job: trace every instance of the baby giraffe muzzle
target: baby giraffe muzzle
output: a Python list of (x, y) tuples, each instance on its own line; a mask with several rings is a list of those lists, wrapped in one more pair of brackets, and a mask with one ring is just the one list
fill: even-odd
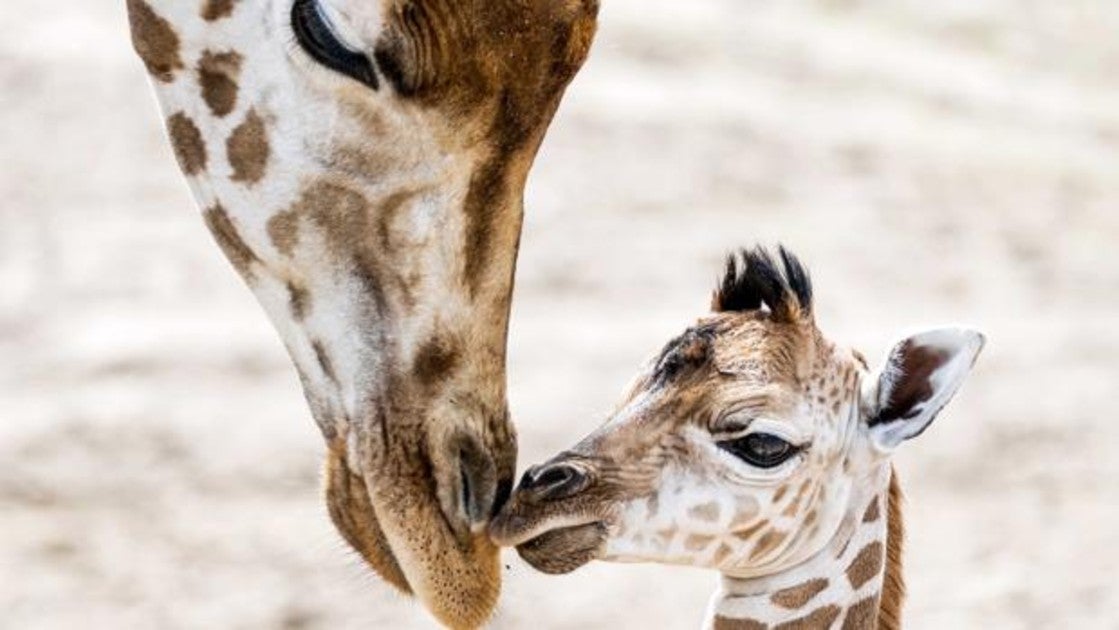
[(871, 371), (859, 353), (829, 341), (815, 326), (810, 278), (801, 263), (783, 248), (775, 255), (758, 248), (731, 257), (708, 314), (671, 341), (644, 367), (606, 423), (574, 446), (527, 472), (489, 532), (497, 543), (516, 547), (525, 560), (544, 573), (567, 573), (592, 560), (678, 564), (716, 569), (722, 582), (707, 615), (709, 628), (897, 628), (904, 589), (900, 571), (902, 531), (899, 488), (889, 460), (900, 444), (921, 434), (960, 387), (985, 342), (981, 333), (959, 328), (934, 329), (899, 340), (878, 369)]

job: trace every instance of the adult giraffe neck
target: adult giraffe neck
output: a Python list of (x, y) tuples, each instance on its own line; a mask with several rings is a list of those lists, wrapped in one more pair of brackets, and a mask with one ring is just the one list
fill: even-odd
[(902, 497), (896, 474), (884, 466), (882, 486), (860, 497), (854, 496), (847, 513), (835, 536), (824, 549), (800, 565), (771, 576), (745, 579), (722, 575), (720, 587), (710, 605), (705, 627), (716, 630), (796, 630), (838, 628), (845, 630), (895, 630), (900, 628), (900, 618), (905, 589), (902, 571), (903, 522), (900, 504)]
[(236, 1), (126, 0), (134, 47), (152, 78), (175, 155), (216, 242), (261, 303), (288, 350), (327, 446), (326, 497), (330, 514), (343, 537), (389, 582), (419, 598), (442, 623), (455, 627), (475, 627), (486, 621), (496, 603), (501, 581), (499, 551), (483, 530), (508, 495), (515, 471), (516, 443), (505, 395), (506, 334), (527, 173), (565, 88), (587, 56), (596, 25), (597, 1), (525, 2), (518, 0), (278, 0)]

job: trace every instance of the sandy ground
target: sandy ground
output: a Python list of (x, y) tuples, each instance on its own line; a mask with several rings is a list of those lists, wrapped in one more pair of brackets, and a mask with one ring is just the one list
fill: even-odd
[[(879, 356), (900, 332), (921, 324), (967, 321), (988, 332), (991, 343), (972, 380), (938, 424), (900, 457), (909, 497), (910, 628), (1118, 628), (1119, 431), (1114, 402), (1119, 362), (1119, 8), (1101, 1), (605, 0), (597, 48), (561, 110), (532, 179), (511, 339), (511, 402), (522, 436), (523, 465), (542, 458), (592, 428), (641, 360), (702, 310), (722, 252), (737, 244), (783, 240), (815, 269), (821, 325), (835, 337)], [(165, 143), (145, 76), (128, 47), (121, 2), (109, 0), (0, 3), (0, 325), (0, 628), (322, 628), (429, 627), (427, 616), (367, 575), (332, 531), (317, 493), (320, 443), (278, 339), (204, 230)], [(561, 579), (537, 575), (510, 552), (507, 587), (493, 628), (696, 628), (714, 581), (708, 573), (648, 566), (592, 566)]]

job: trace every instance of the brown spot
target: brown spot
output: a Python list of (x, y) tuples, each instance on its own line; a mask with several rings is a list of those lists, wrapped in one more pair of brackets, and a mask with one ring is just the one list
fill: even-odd
[(848, 548), (853, 539), (854, 535), (854, 531), (851, 531), (848, 535), (844, 543), (840, 547), (839, 551), (836, 555), (836, 559), (840, 559), (845, 555)]
[(748, 498), (742, 498), (736, 501), (736, 512), (728, 527), (728, 531), (734, 531), (747, 526), (757, 518), (760, 510), (756, 499), (750, 497)]
[(231, 15), (238, 0), (205, 0), (202, 8), (201, 15), (205, 20), (212, 22)]
[(771, 601), (778, 606), (788, 609), (798, 609), (805, 605), (828, 587), (828, 579), (820, 578), (815, 578), (798, 585), (777, 591), (771, 597)]
[(863, 517), (862, 522), (867, 523), (871, 523), (877, 521), (880, 516), (880, 506), (878, 497), (875, 497), (867, 507)]
[(733, 553), (733, 549), (729, 546), (725, 544), (720, 544), (713, 557), (713, 563), (717, 566), (721, 566), (724, 561)]
[(768, 626), (761, 622), (751, 619), (736, 619), (720, 616), (716, 616), (714, 623), (714, 630), (767, 630)]
[(773, 630), (825, 630), (831, 626), (842, 611), (838, 606), (833, 604), (819, 608), (808, 615), (774, 626)]
[(720, 511), (720, 507), (718, 502), (713, 501), (690, 508), (688, 512), (689, 517), (695, 519), (707, 522), (715, 522), (719, 519)]
[(407, 244), (399, 238), (394, 238), (393, 229), (393, 223), (401, 210), (418, 196), (424, 193), (426, 189), (408, 189), (393, 193), (380, 202), (377, 209), (378, 233), (379, 244), (382, 250), (391, 253), (399, 247)]
[(204, 170), (207, 164), (207, 154), (200, 130), (184, 112), (178, 112), (170, 117), (167, 121), (168, 132), (174, 153), (182, 171), (188, 176), (193, 176)]
[(715, 538), (714, 536), (702, 535), (689, 535), (685, 540), (684, 544), (686, 551), (697, 552), (702, 551), (708, 548)]
[(499, 226), (504, 222), (520, 222), (519, 217), (509, 216), (509, 156), (497, 156), (484, 163), (472, 176), (464, 210), (466, 222), (465, 239), (463, 250), (466, 257), (464, 268), (465, 282), (472, 296), (477, 294), (485, 279), (485, 272), (491, 263), (492, 253), (498, 244)]
[(126, 0), (133, 47), (151, 75), (160, 81), (167, 83), (173, 81), (175, 71), (184, 68), (179, 52), (180, 48), (179, 38), (170, 23), (155, 13), (145, 0)]
[(796, 513), (800, 506), (810, 485), (810, 480), (805, 480), (800, 486), (796, 495), (793, 500), (782, 513), (783, 516), (791, 516)]
[(320, 367), (325, 376), (332, 381), (337, 382), (336, 374), (334, 370), (332, 362), (323, 344), (319, 341), (313, 341), (312, 347)]
[(299, 218), (296, 212), (290, 210), (275, 214), (267, 222), (266, 229), (273, 244), (284, 256), (290, 256), (298, 243), (299, 237)]
[(252, 185), (264, 176), (270, 150), (265, 123), (255, 109), (250, 109), (244, 121), (234, 129), (226, 143), (229, 162), (233, 170), (232, 180)]
[(460, 359), (460, 351), (454, 344), (439, 336), (434, 336), (426, 341), (417, 353), (412, 365), (412, 373), (419, 383), (425, 386), (430, 386), (446, 379), (456, 369)]
[(773, 499), (774, 502), (780, 502), (787, 492), (789, 488), (788, 483), (779, 487), (774, 494)]
[(309, 311), (311, 303), (311, 295), (307, 289), (298, 285), (293, 282), (287, 282), (287, 288), (289, 295), (289, 304), (293, 317), (297, 320), (303, 320)]
[(876, 594), (865, 599), (861, 600), (849, 608), (843, 623), (841, 630), (876, 630), (877, 622), (877, 612), (879, 595)]
[(744, 541), (750, 541), (757, 532), (764, 526), (768, 524), (767, 520), (762, 520), (747, 528), (739, 531), (732, 532), (736, 539)]
[(216, 53), (208, 50), (202, 53), (197, 70), (203, 98), (213, 114), (221, 118), (232, 112), (236, 105), (238, 93), (238, 79), (240, 74), (242, 58), (237, 52), (231, 52)]
[(750, 556), (750, 560), (755, 560), (768, 553), (779, 546), (788, 537), (788, 532), (772, 530), (762, 536)]
[(222, 206), (218, 205), (211, 208), (204, 213), (204, 220), (215, 240), (238, 272), (247, 279), (252, 277), (251, 264), (261, 261), (256, 255), (246, 244), (240, 236), (232, 220)]
[(883, 564), (883, 546), (881, 542), (874, 541), (862, 549), (850, 564), (846, 571), (847, 576), (852, 586), (856, 590), (876, 576), (881, 571)]
[(818, 510), (814, 508), (809, 512), (805, 518), (804, 523), (804, 527), (810, 527), (816, 524), (819, 516)]

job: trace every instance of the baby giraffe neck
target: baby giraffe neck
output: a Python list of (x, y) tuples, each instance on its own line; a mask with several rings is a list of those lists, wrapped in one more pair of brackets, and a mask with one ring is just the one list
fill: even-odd
[(886, 468), (881, 489), (861, 497), (855, 497), (835, 536), (823, 550), (802, 564), (778, 574), (760, 578), (742, 579), (724, 575), (710, 607), (705, 628), (719, 630), (895, 630), (900, 629), (900, 608), (904, 593), (901, 565), (903, 530), (900, 507), (900, 487), (892, 470)]

